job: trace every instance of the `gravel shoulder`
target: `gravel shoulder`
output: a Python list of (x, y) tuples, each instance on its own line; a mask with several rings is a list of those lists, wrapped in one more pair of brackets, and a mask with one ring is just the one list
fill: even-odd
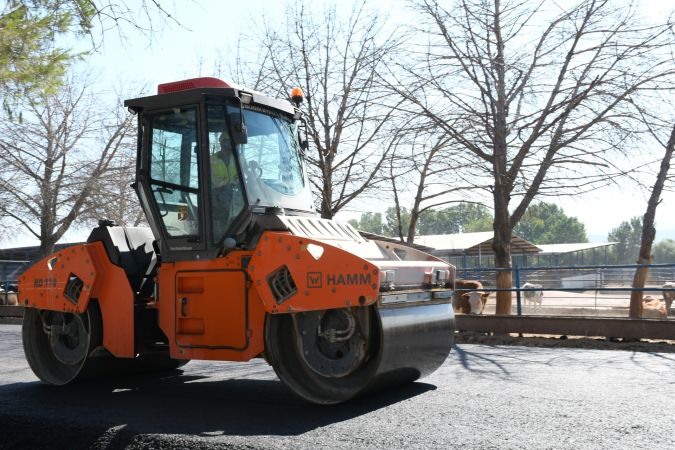
[(653, 340), (633, 340), (578, 337), (539, 335), (528, 335), (518, 336), (513, 334), (507, 335), (493, 335), (488, 333), (466, 332), (460, 332), (455, 335), (456, 343), (462, 344), (507, 345), (523, 346), (528, 347), (561, 348), (593, 349), (602, 350), (620, 350), (638, 352), (648, 352), (675, 353), (675, 341)]

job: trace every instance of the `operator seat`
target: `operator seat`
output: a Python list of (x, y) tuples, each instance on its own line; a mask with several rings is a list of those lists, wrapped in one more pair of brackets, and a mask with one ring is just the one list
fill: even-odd
[(87, 240), (88, 243), (101, 241), (111, 262), (124, 269), (132, 289), (138, 298), (150, 296), (154, 288), (153, 273), (157, 260), (157, 255), (153, 246), (154, 236), (149, 228), (139, 227), (127, 227), (113, 226), (111, 221), (100, 221), (99, 226), (93, 229)]

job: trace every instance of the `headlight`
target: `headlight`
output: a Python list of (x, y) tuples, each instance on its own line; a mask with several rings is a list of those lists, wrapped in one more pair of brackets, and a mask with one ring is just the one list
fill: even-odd
[(380, 288), (383, 290), (394, 290), (395, 288), (396, 274), (396, 270), (385, 270), (380, 272)]

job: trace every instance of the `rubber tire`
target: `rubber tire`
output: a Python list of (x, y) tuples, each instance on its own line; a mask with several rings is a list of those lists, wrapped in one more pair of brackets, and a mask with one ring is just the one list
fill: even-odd
[(22, 339), (25, 356), (34, 374), (45, 383), (53, 385), (64, 385), (74, 381), (87, 373), (86, 367), (90, 359), (89, 354), (97, 347), (101, 345), (102, 337), (102, 329), (100, 311), (96, 303), (92, 302), (85, 313), (80, 316), (88, 333), (88, 341), (86, 355), (82, 360), (72, 365), (63, 363), (57, 359), (53, 353), (48, 336), (43, 330), (40, 315), (40, 310), (33, 308), (25, 308), (22, 329)]

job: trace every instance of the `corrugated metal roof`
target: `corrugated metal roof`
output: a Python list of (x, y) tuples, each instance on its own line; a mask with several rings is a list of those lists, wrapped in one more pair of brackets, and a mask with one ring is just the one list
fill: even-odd
[(607, 242), (605, 243), (576, 243), (554, 244), (539, 245), (538, 247), (542, 249), (540, 254), (558, 254), (569, 253), (578, 251), (611, 246), (616, 244), (619, 242)]
[(377, 240), (399, 244), (408, 246), (425, 252), (429, 252), (433, 250), (432, 248), (422, 245), (421, 245), (416, 242), (412, 244), (408, 244), (404, 242), (397, 238), (385, 236), (373, 233), (358, 230), (359, 234), (367, 239), (372, 240)]
[[(419, 236), (415, 238), (415, 244), (421, 245), (435, 249), (434, 253), (446, 255), (488, 255), (492, 253), (493, 232), (478, 232), (474, 233), (464, 233), (441, 235), (433, 235)], [(511, 254), (536, 253), (540, 253), (540, 248), (526, 240), (514, 235), (511, 242)]]

